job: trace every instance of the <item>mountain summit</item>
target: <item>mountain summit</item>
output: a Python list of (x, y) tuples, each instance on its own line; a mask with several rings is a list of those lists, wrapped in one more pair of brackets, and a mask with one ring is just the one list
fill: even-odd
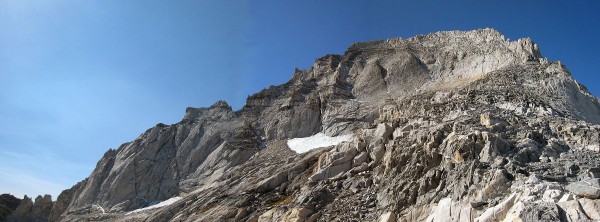
[(543, 57), (539, 47), (531, 39), (508, 40), (495, 29), (440, 32), (403, 39), (355, 43), (342, 55), (331, 54), (317, 59), (310, 69), (296, 71), (286, 84), (270, 87), (250, 96), (242, 109), (235, 111), (223, 100), (207, 108), (188, 108), (181, 122), (172, 125), (158, 124), (135, 139), (105, 153), (89, 177), (61, 193), (49, 214), (49, 221), (434, 221), (565, 221), (600, 220), (600, 103), (569, 72), (560, 62), (552, 62)]

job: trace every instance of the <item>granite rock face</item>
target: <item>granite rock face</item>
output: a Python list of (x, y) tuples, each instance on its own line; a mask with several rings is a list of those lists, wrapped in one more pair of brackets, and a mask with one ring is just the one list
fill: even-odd
[[(542, 56), (539, 47), (529, 39), (507, 40), (494, 29), (440, 32), (411, 38), (355, 43), (342, 55), (325, 55), (307, 70), (296, 70), (288, 83), (268, 88), (250, 96), (242, 110), (234, 111), (222, 100), (207, 108), (188, 108), (183, 119), (172, 125), (158, 124), (134, 140), (106, 153), (90, 176), (60, 195), (50, 213), (50, 221), (375, 221), (496, 221), (500, 220), (527, 221), (575, 221), (581, 219), (596, 220), (598, 200), (588, 182), (600, 173), (600, 101), (578, 83), (561, 63), (549, 61)], [(333, 136), (352, 134), (354, 140), (297, 154), (286, 146), (286, 139), (312, 136), (320, 132)], [(137, 210), (173, 197), (180, 199), (150, 210)], [(584, 185), (590, 189), (583, 194), (570, 188)]]

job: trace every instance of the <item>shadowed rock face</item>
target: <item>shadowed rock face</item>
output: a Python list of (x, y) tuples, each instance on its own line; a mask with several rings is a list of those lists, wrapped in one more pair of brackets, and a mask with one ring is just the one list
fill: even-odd
[(6, 221), (9, 214), (16, 210), (16, 209), (19, 205), (21, 201), (21, 200), (9, 194), (3, 194), (1, 195), (0, 196), (0, 221)]
[[(286, 84), (270, 87), (250, 96), (242, 110), (234, 111), (222, 100), (207, 108), (188, 108), (182, 121), (172, 125), (158, 124), (134, 140), (106, 153), (89, 177), (61, 194), (50, 214), (50, 221), (77, 221), (89, 219), (113, 221), (329, 221), (335, 220), (430, 221), (488, 221), (507, 218), (518, 220), (571, 220), (580, 214), (596, 221), (598, 200), (570, 191), (564, 187), (585, 187), (592, 191), (595, 185), (577, 183), (589, 177), (599, 177), (599, 140), (600, 106), (597, 99), (587, 92), (559, 62), (550, 62), (543, 58), (537, 45), (528, 38), (510, 42), (493, 29), (441, 32), (404, 39), (355, 43), (342, 55), (325, 55), (307, 70), (297, 70)], [(288, 139), (313, 135), (319, 132), (332, 136), (352, 134), (355, 140), (301, 154), (291, 152), (284, 141)], [(129, 214), (125, 213), (175, 196), (183, 198), (168, 206)], [(534, 210), (549, 212), (547, 217), (535, 219)]]
[(34, 203), (26, 194), (23, 199), (18, 202), (20, 202), (16, 208), (6, 217), (6, 221), (19, 221), (29, 222), (48, 221), (49, 215), (53, 206), (53, 203), (50, 195), (37, 196)]

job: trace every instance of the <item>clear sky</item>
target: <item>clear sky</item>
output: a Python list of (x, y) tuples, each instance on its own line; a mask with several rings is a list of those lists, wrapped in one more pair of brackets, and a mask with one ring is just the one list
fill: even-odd
[(88, 176), (104, 152), (136, 137), (159, 122), (170, 124), (179, 122), (188, 106), (199, 107), (208, 106), (220, 99), (227, 100), (236, 110), (242, 107), (248, 95), (268, 86), (284, 83), (291, 77), (295, 67), (308, 69), (317, 58), (329, 53), (342, 53), (352, 42), (410, 36), (445, 30), (468, 30), (488, 27), (497, 29), (510, 39), (530, 37), (540, 45), (542, 53), (551, 60), (560, 60), (569, 68), (573, 75), (595, 95), (600, 95), (600, 1), (382, 1), (378, 0), (336, 1), (258, 1), (74, 0), (0, 0), (0, 193), (11, 193), (19, 196), (49, 193), (55, 199), (58, 193)]

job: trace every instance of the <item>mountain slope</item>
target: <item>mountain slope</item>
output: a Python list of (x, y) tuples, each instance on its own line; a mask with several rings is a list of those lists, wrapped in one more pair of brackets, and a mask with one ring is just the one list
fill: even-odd
[[(599, 155), (600, 103), (558, 62), (550, 62), (543, 58), (537, 45), (528, 38), (510, 42), (492, 28), (482, 30), (441, 32), (404, 39), (355, 43), (342, 55), (327, 55), (318, 59), (309, 70), (297, 70), (286, 84), (271, 87), (249, 97), (243, 109), (234, 111), (222, 100), (207, 108), (188, 108), (182, 121), (172, 125), (158, 124), (133, 141), (106, 153), (90, 176), (59, 196), (50, 216), (51, 221), (107, 220), (138, 221), (226, 221), (351, 220), (370, 221), (387, 216), (395, 220), (468, 221), (477, 218), (481, 221), (509, 218), (531, 219), (533, 210), (542, 210), (550, 215), (546, 220), (569, 220), (577, 215), (597, 220), (599, 201), (593, 192), (600, 162)], [(294, 153), (285, 145), (288, 139), (311, 136), (320, 132), (333, 136), (352, 134), (353, 140), (299, 154)], [(178, 196), (183, 198), (167, 206), (149, 211), (128, 212)], [(589, 186), (592, 193), (578, 193), (577, 186)], [(575, 201), (573, 194), (584, 198)], [(582, 179), (593, 185), (582, 184)]]

